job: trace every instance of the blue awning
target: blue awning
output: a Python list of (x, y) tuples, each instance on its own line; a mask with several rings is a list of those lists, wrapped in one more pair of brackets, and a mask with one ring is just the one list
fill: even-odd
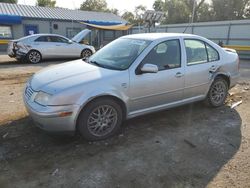
[(22, 17), (20, 16), (12, 15), (8, 15), (0, 14), (0, 24), (21, 24), (22, 22)]
[(122, 22), (112, 21), (92, 21), (88, 20), (86, 21), (82, 21), (89, 24), (104, 26), (113, 26), (122, 24)]

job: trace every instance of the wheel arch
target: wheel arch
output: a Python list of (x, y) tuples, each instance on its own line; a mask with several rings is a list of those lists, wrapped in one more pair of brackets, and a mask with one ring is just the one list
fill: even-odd
[(215, 75), (213, 81), (217, 78), (221, 77), (222, 78), (227, 82), (228, 86), (229, 89), (230, 87), (230, 83), (231, 85), (230, 80), (230, 75), (228, 74), (223, 73), (219, 73)]
[(77, 126), (80, 115), (84, 110), (85, 107), (92, 102), (96, 100), (103, 99), (101, 98), (106, 98), (114, 100), (116, 102), (121, 106), (122, 110), (122, 115), (123, 119), (126, 119), (127, 115), (127, 107), (124, 101), (120, 98), (116, 96), (108, 94), (104, 94), (106, 95), (102, 95), (96, 96), (87, 100), (81, 107), (78, 112), (75, 119), (76, 130), (77, 130)]

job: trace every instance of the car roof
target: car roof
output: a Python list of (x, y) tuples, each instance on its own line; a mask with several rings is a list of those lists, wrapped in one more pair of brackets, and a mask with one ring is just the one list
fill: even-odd
[(63, 37), (63, 36), (56, 34), (48, 34), (50, 33), (46, 34), (45, 33), (41, 34), (34, 34), (29, 36), (58, 36)]
[(29, 39), (34, 37), (47, 36), (57, 36), (61, 37), (66, 38), (66, 37), (56, 34), (31, 34), (33, 35), (29, 35), (18, 39), (16, 40), (19, 41)]
[(191, 37), (197, 37), (197, 35), (188, 34), (180, 33), (144, 33), (140, 34), (136, 34), (128, 35), (121, 38), (125, 38), (139, 39), (146, 40), (155, 40), (171, 37), (179, 37), (184, 36), (189, 37), (193, 36)]

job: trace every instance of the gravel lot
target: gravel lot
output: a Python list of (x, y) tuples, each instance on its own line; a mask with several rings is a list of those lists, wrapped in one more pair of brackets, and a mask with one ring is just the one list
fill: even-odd
[[(35, 72), (44, 67), (63, 62), (61, 61), (45, 62), (37, 65), (21, 64), (11, 60), (4, 56), (0, 56), (0, 142), (0, 187), (85, 187), (100, 187), (104, 188), (121, 187), (128, 188), (137, 187), (171, 187), (175, 188), (198, 187), (250, 187), (250, 90), (250, 61), (241, 61), (241, 71), (242, 77), (236, 87), (231, 90), (226, 105), (215, 109), (207, 108), (201, 102), (136, 118), (125, 122), (120, 134), (108, 140), (97, 142), (87, 142), (79, 136), (71, 137), (49, 135), (35, 127), (33, 122), (28, 116), (24, 108), (22, 100), (22, 90), (27, 79)], [(233, 109), (230, 108), (231, 104), (243, 100), (242, 104)]]

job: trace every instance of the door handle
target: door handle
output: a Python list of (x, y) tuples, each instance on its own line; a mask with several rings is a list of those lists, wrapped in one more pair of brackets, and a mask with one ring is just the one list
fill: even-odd
[(58, 46), (62, 46), (60, 45), (55, 45)]
[(183, 76), (185, 74), (180, 73), (182, 72), (177, 72), (175, 76), (175, 77), (179, 78)]
[(212, 65), (209, 70), (210, 74), (211, 73), (215, 72), (218, 68), (217, 66), (213, 65)]

